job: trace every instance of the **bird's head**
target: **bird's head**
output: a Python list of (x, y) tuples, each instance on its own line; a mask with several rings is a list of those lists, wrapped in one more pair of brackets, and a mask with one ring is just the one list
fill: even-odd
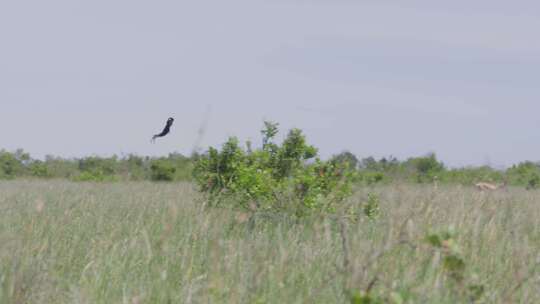
[(167, 122), (170, 123), (172, 123), (174, 120), (175, 119), (171, 117), (169, 118), (168, 118)]

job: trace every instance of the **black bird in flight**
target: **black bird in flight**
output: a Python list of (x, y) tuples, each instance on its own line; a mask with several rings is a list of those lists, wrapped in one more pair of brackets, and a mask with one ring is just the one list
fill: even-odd
[(170, 129), (174, 121), (174, 118), (171, 117), (167, 119), (166, 125), (162, 132), (153, 136), (152, 138), (152, 142), (156, 142), (155, 141), (156, 138), (166, 136), (170, 131)]

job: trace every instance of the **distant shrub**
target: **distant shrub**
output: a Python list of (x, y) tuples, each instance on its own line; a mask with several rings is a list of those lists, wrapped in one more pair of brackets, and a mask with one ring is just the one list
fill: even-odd
[(437, 160), (436, 155), (432, 153), (424, 157), (410, 158), (405, 164), (414, 170), (413, 175), (417, 183), (422, 183), (431, 182), (438, 178), (438, 174), (439, 175), (444, 172), (445, 168), (443, 164)]
[(345, 151), (341, 153), (333, 156), (330, 161), (335, 164), (347, 164), (348, 167), (352, 169), (357, 169), (360, 163), (357, 157), (352, 153), (348, 151)]
[(31, 163), (28, 167), (29, 174), (34, 177), (44, 178), (51, 177), (51, 174), (47, 166), (44, 162), (37, 160)]
[(121, 161), (119, 172), (123, 179), (128, 180), (136, 181), (148, 179), (150, 178), (148, 162), (149, 157), (143, 157), (131, 154), (130, 154)]
[(540, 175), (538, 172), (534, 172), (533, 174), (532, 172), (528, 179), (526, 188), (529, 189), (535, 189), (539, 188), (540, 184)]
[(68, 159), (47, 155), (43, 163), (46, 168), (48, 173), (50, 177), (61, 178), (66, 178), (70, 179), (80, 174), (79, 161), (75, 159)]
[(171, 162), (164, 159), (159, 159), (151, 161), (151, 180), (156, 181), (173, 181), (175, 178), (176, 168)]
[(116, 174), (118, 162), (115, 156), (108, 158), (94, 156), (82, 158), (78, 161), (78, 165), (79, 173), (72, 176), (72, 180), (77, 181), (92, 181), (96, 182), (113, 181), (117, 180)]
[(254, 205), (258, 208), (270, 210), (278, 210), (291, 209), (299, 215), (312, 210), (332, 210), (334, 203), (341, 201), (350, 194), (350, 183), (353, 172), (346, 163), (326, 162), (317, 158), (317, 149), (307, 143), (302, 131), (298, 129), (291, 129), (281, 145), (274, 143), (273, 139), (278, 131), (277, 124), (265, 121), (265, 127), (261, 132), (263, 136), (263, 143), (262, 148), (253, 150), (249, 142), (246, 149), (241, 147), (237, 138), (233, 137), (223, 144), (221, 150), (210, 148), (207, 153), (198, 156), (198, 160), (194, 170), (195, 178), (201, 190), (210, 194), (212, 203), (221, 203), (224, 196), (234, 195), (238, 199), (226, 201), (235, 201), (240, 206), (246, 207)]
[(181, 181), (188, 181), (192, 180), (193, 176), (193, 160), (190, 158), (178, 153), (170, 153), (167, 158), (163, 158), (170, 163), (170, 165), (174, 166), (175, 168), (174, 180)]
[(8, 151), (0, 150), (0, 178), (6, 179), (10, 179), (14, 178), (19, 175), (22, 175), (25, 169), (24, 164), (25, 161), (29, 160), (29, 156), (20, 150), (14, 153), (6, 152)]
[(511, 184), (518, 185), (522, 185), (530, 189), (537, 189), (540, 185), (540, 168), (538, 164), (531, 162), (523, 162), (513, 166), (507, 170), (507, 175), (509, 179)]
[(87, 172), (94, 173), (97, 175), (101, 174), (103, 175), (107, 175), (111, 176), (116, 174), (117, 164), (117, 157), (106, 158), (93, 156), (89, 157), (83, 158), (79, 160), (79, 170), (82, 172)]

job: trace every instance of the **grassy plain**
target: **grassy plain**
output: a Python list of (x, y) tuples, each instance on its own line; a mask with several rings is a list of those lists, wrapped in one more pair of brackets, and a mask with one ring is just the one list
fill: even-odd
[[(540, 303), (540, 192), (511, 189), (507, 192), (481, 193), (471, 188), (455, 186), (438, 187), (400, 184), (357, 189), (354, 195), (345, 205), (347, 220), (335, 215), (315, 215), (301, 219), (275, 214), (246, 213), (206, 206), (204, 198), (189, 183), (76, 183), (65, 181), (1, 181), (0, 186), (0, 303), (351, 303), (350, 294), (369, 289), (370, 293), (393, 303), (466, 303), (470, 301), (469, 286), (481, 286), (483, 292), (477, 303)], [(444, 250), (435, 248), (425, 241), (427, 234), (454, 229), (457, 249), (464, 262), (464, 283), (457, 282), (443, 267)], [(377, 194), (380, 202), (378, 218), (370, 219), (361, 212), (369, 192)]]

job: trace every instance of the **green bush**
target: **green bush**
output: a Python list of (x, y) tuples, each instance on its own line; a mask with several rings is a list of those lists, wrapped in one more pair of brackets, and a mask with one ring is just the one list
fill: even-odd
[(51, 177), (51, 174), (47, 166), (44, 162), (37, 160), (31, 163), (28, 168), (29, 170), (30, 175), (34, 177), (44, 178)]
[[(241, 147), (237, 138), (232, 137), (222, 146), (221, 151), (211, 147), (207, 153), (199, 156), (193, 173), (201, 191), (210, 194), (211, 203), (234, 202), (242, 207), (256, 207), (268, 210), (293, 210), (296, 214), (301, 215), (312, 210), (333, 210), (334, 204), (341, 201), (350, 194), (350, 185), (353, 173), (346, 163), (327, 161), (321, 161), (317, 156), (317, 149), (307, 143), (302, 131), (298, 129), (291, 129), (281, 145), (276, 144), (273, 140), (278, 131), (277, 123), (265, 122), (265, 127), (261, 132), (263, 136), (263, 143), (262, 148), (253, 150), (249, 142), (245, 150)], [(234, 195), (237, 200), (226, 200), (222, 198)]]
[(72, 180), (77, 181), (92, 181), (96, 182), (113, 181), (117, 180), (116, 176), (118, 163), (117, 157), (115, 156), (108, 158), (104, 158), (96, 156), (92, 156), (83, 158), (78, 161), (78, 165), (79, 173), (72, 176)]
[(49, 155), (47, 155), (43, 163), (46, 168), (48, 173), (50, 177), (61, 178), (66, 178), (70, 179), (80, 174), (79, 161), (74, 159), (66, 159)]
[(22, 174), (25, 170), (24, 163), (29, 160), (29, 156), (20, 150), (14, 153), (6, 152), (8, 151), (0, 150), (0, 179), (11, 179)]
[(181, 181), (188, 181), (192, 180), (193, 174), (193, 162), (191, 158), (178, 153), (170, 153), (167, 158), (163, 158), (170, 163), (170, 165), (175, 167), (174, 180)]
[(117, 170), (117, 159), (115, 156), (110, 158), (105, 158), (94, 156), (90, 157), (87, 157), (79, 160), (79, 170), (82, 172), (89, 172), (93, 174), (99, 175), (99, 174), (111, 176), (116, 174)]
[(414, 172), (412, 175), (418, 183), (422, 183), (433, 182), (437, 177), (446, 170), (443, 164), (437, 160), (436, 155), (432, 153), (424, 157), (411, 158), (404, 164), (414, 170)]
[(526, 187), (528, 189), (535, 189), (539, 188), (540, 184), (540, 174), (537, 172), (533, 172), (529, 177)]
[(537, 189), (540, 185), (540, 168), (537, 163), (529, 162), (523, 162), (513, 166), (507, 170), (507, 175), (509, 180), (511, 184), (524, 186), (528, 189)]
[(175, 179), (176, 167), (170, 162), (164, 159), (159, 159), (151, 161), (151, 180), (156, 181), (172, 181)]
[(131, 154), (124, 158), (120, 165), (119, 172), (123, 179), (127, 180), (138, 181), (146, 179), (149, 179), (149, 169), (147, 164), (148, 160), (148, 156), (147, 158)]
[(352, 153), (348, 151), (344, 151), (339, 154), (335, 155), (331, 158), (331, 162), (335, 163), (336, 164), (343, 164), (347, 163), (348, 167), (352, 169), (357, 169), (360, 163), (357, 157)]

